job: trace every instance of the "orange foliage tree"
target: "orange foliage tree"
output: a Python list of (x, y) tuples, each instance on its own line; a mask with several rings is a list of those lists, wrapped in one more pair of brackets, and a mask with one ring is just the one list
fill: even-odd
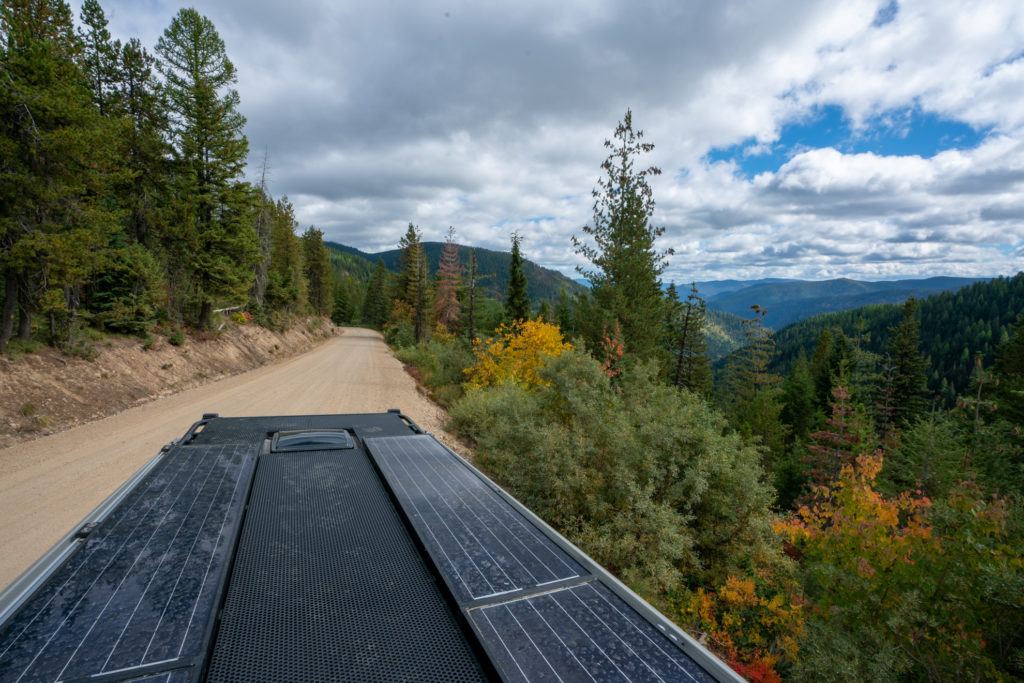
[(691, 624), (705, 634), (713, 650), (720, 654), (736, 672), (753, 683), (779, 683), (782, 679), (778, 669), (792, 664), (798, 656), (800, 638), (804, 632), (803, 605), (788, 592), (771, 586), (769, 581), (756, 581), (752, 578), (729, 576), (716, 592), (699, 588), (681, 603), (682, 623)]
[(529, 388), (546, 385), (539, 372), (547, 358), (556, 357), (571, 349), (572, 345), (564, 340), (558, 326), (545, 322), (539, 319), (520, 321), (500, 326), (494, 339), (474, 342), (475, 364), (466, 370), (468, 386), (475, 388), (511, 383)]

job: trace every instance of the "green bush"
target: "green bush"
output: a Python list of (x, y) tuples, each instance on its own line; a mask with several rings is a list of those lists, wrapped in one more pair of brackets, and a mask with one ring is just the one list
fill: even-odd
[(422, 382), (430, 389), (436, 401), (448, 407), (463, 395), (464, 369), (473, 363), (473, 356), (469, 349), (460, 341), (456, 339), (443, 340), (435, 338), (417, 345), (403, 347), (396, 350), (396, 356), (405, 364), (414, 366), (419, 370)]
[(628, 367), (613, 387), (599, 363), (579, 349), (550, 360), (541, 373), (551, 385), (530, 390), (508, 385), (469, 391), (451, 410), (453, 430), (475, 443), (477, 463), (527, 505), (646, 597), (657, 602), (671, 589), (721, 584), (729, 574), (749, 575), (753, 568), (785, 565), (771, 526), (772, 488), (764, 482), (757, 449), (745, 445), (735, 433), (727, 434), (725, 421), (699, 397), (658, 383), (653, 366)]

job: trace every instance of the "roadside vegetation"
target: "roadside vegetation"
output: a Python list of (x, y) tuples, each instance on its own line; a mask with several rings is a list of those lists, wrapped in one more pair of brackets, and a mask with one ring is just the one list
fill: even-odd
[(41, 342), (86, 358), (94, 354), (94, 342), (105, 334), (132, 335), (151, 346), (153, 335), (164, 335), (171, 344), (181, 344), (187, 329), (209, 334), (229, 319), (281, 329), (310, 314), (346, 318), (352, 282), (336, 275), (319, 229), (311, 226), (300, 235), (290, 202), (269, 196), (265, 185), (268, 159), (257, 184), (242, 179), (248, 153), (233, 64), (213, 23), (192, 8), (177, 12), (151, 52), (135, 38), (123, 44), (110, 36), (104, 11), (97, 0), (84, 0), (78, 26), (64, 0), (25, 0), (0, 4), (0, 266), (0, 352), (25, 353)]
[[(977, 358), (967, 388), (950, 403), (928, 390), (936, 371), (921, 350), (921, 306), (911, 299), (890, 322), (880, 342), (826, 325), (808, 354), (797, 354), (781, 375), (776, 340), (758, 306), (742, 327), (746, 345), (713, 373), (707, 349), (709, 314), (699, 292), (660, 286), (665, 255), (654, 247), (660, 231), (649, 223), (655, 206), (640, 161), (650, 149), (627, 115), (614, 134), (595, 197), (595, 218), (575, 243), (594, 268), (586, 271), (591, 291), (524, 308), (520, 274), (511, 271), (504, 311), (481, 313), (472, 275), (443, 265), (458, 262), (451, 237), (439, 274), (427, 273), (414, 226), (404, 236), (402, 270), (382, 296), (389, 302), (381, 326), (403, 362), (451, 413), (450, 430), (474, 446), (477, 465), (751, 680), (999, 680), (1024, 676), (1024, 318), (1010, 324), (989, 356), (981, 339)], [(1006, 279), (987, 284), (999, 301)], [(967, 299), (975, 309), (984, 291), (972, 289)]]

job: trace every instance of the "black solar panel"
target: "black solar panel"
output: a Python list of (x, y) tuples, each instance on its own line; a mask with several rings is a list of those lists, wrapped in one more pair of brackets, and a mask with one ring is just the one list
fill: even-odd
[(461, 603), (500, 596), (581, 576), (587, 573), (577, 562), (548, 538), (525, 517), (506, 502), (483, 480), (429, 435), (366, 439), (367, 446), (449, 586)]
[(593, 581), (584, 584), (517, 600), (489, 605), (469, 610), (470, 618), (493, 662), (508, 681), (578, 680), (597, 681), (670, 681), (711, 682), (715, 680), (657, 629), (641, 617), (625, 602), (600, 583)]
[(581, 553), (575, 558), (554, 540), (555, 536), (533, 522), (472, 467), (427, 435), (366, 439), (366, 445), (440, 574), (444, 577), (496, 669), (506, 681), (711, 681), (715, 680), (674, 641), (608, 586), (615, 582)]
[[(137, 680), (187, 680), (205, 651), (210, 619), (222, 584), (255, 459), (255, 450), (236, 446), (184, 446), (171, 449), (114, 511), (93, 530), (83, 544), (46, 582), (0, 632), (0, 680), (63, 680), (108, 675)], [(187, 670), (157, 675), (154, 669), (170, 670), (183, 667)]]

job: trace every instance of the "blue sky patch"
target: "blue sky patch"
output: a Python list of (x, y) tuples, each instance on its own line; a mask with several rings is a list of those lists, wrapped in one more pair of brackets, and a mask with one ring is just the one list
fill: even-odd
[(988, 129), (975, 129), (964, 123), (912, 108), (888, 111), (873, 118), (860, 130), (853, 130), (841, 107), (836, 105), (827, 105), (816, 109), (810, 117), (784, 126), (778, 140), (767, 149), (760, 149), (752, 138), (728, 147), (711, 149), (706, 156), (707, 162), (734, 161), (743, 175), (749, 178), (766, 171), (774, 172), (794, 155), (809, 149), (832, 147), (844, 153), (872, 152), (879, 155), (898, 156), (916, 155), (927, 158), (947, 149), (966, 149), (976, 147), (987, 135)]

